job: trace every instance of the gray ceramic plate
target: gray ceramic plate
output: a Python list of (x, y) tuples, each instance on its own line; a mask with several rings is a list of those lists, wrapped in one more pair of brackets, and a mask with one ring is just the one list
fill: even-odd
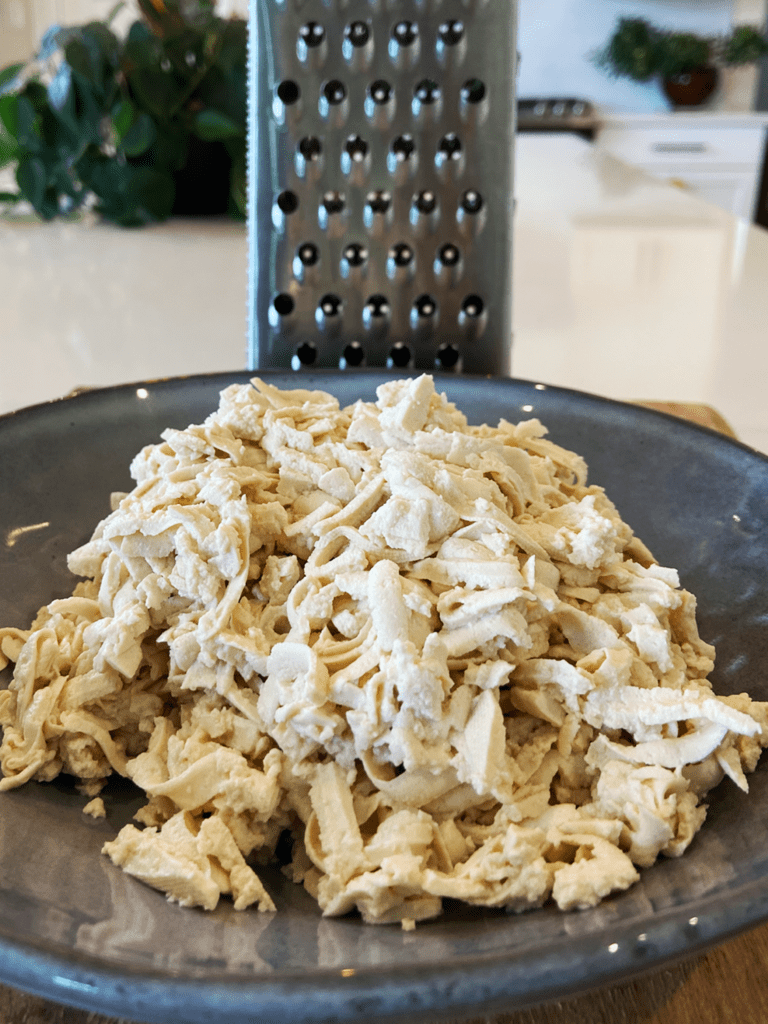
[[(264, 878), (280, 911), (275, 915), (235, 912), (224, 902), (214, 914), (179, 908), (113, 867), (98, 851), (140, 803), (132, 789), (118, 783), (106, 790), (107, 819), (94, 821), (80, 814), (84, 801), (66, 781), (30, 785), (0, 796), (0, 980), (57, 1001), (139, 1020), (180, 1023), (225, 1019), (231, 1024), (435, 1015), (511, 1010), (622, 979), (689, 954), (768, 917), (768, 766), (753, 775), (748, 797), (727, 783), (713, 795), (708, 820), (684, 858), (659, 862), (634, 888), (588, 912), (563, 914), (549, 907), (518, 916), (450, 906), (445, 916), (407, 933), (396, 927), (365, 927), (357, 918), (323, 919), (309, 897), (272, 870)], [(445, 377), (439, 383), (475, 423), (539, 415), (553, 439), (586, 455), (594, 482), (604, 484), (624, 515), (662, 562), (679, 567), (684, 585), (699, 595), (701, 632), (718, 648), (717, 689), (768, 698), (768, 460), (733, 441), (652, 411), (526, 382)], [(0, 623), (26, 626), (39, 605), (70, 590), (64, 555), (83, 541), (107, 511), (109, 492), (131, 486), (127, 468), (133, 454), (166, 427), (198, 422), (215, 407), (219, 389), (245, 373), (155, 382), (99, 391), (0, 417)], [(327, 388), (345, 402), (373, 396), (382, 374), (314, 374), (311, 386)], [(269, 374), (278, 386), (297, 386), (295, 374)]]

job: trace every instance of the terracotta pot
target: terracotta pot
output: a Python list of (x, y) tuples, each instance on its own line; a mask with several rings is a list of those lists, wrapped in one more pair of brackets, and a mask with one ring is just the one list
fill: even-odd
[(665, 78), (662, 83), (664, 92), (670, 101), (676, 106), (698, 106), (704, 103), (714, 91), (718, 83), (718, 70), (712, 66), (691, 69), (678, 75)]

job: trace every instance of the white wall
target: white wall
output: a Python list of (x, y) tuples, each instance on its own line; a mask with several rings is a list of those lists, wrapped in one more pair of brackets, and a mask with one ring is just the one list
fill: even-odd
[[(116, 0), (0, 0), (0, 67), (13, 62), (27, 59), (35, 53), (44, 32), (53, 24), (65, 25), (82, 23), (91, 20), (105, 18), (114, 6)], [(125, 26), (135, 17), (135, 10), (129, 2), (119, 19)]]

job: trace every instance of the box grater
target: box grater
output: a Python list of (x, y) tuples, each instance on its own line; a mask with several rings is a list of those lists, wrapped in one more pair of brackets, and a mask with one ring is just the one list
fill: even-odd
[(510, 373), (516, 0), (251, 0), (249, 67), (249, 367), (337, 368), (378, 367), (506, 375)]

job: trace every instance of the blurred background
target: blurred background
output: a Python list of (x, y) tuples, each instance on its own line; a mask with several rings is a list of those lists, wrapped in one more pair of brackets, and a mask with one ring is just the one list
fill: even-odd
[[(642, 17), (670, 29), (708, 34), (725, 33), (735, 24), (763, 24), (766, 19), (766, 0), (521, 0), (519, 10), (519, 47), (522, 57), (519, 81), (519, 96), (574, 95), (591, 102), (629, 111), (665, 110), (668, 105), (657, 85), (608, 78), (592, 62), (589, 56), (604, 44), (619, 17)], [(114, 5), (114, 0), (0, 0), (0, 66), (31, 56), (47, 28), (52, 24), (69, 25), (105, 18)], [(727, 76), (713, 107), (720, 109), (766, 109), (767, 96), (760, 89), (761, 67), (749, 67)], [(247, 0), (221, 0), (216, 11), (223, 16), (247, 13)], [(137, 12), (129, 0), (115, 22), (127, 26)]]
[[(690, 107), (669, 98), (667, 66), (634, 67), (635, 46), (615, 49), (609, 67), (599, 59), (628, 21), (631, 33), (678, 43), (730, 37), (741, 27), (754, 26), (764, 47), (768, 0), (519, 0), (517, 112), (515, 167), (514, 374), (618, 397), (705, 402), (725, 414), (742, 439), (768, 452), (768, 349), (764, 337), (768, 314), (768, 179), (768, 63), (758, 50), (741, 49), (741, 60), (717, 60), (715, 87)], [(147, 43), (144, 87), (111, 109), (111, 152), (115, 180), (96, 176), (108, 165), (106, 145), (75, 149), (85, 186), (103, 186), (95, 216), (76, 219), (70, 206), (48, 195), (57, 168), (26, 165), (19, 177), (43, 224), (20, 201), (0, 217), (0, 301), (4, 353), (9, 352), (0, 375), (0, 413), (80, 387), (165, 375), (226, 369), (244, 364), (247, 259), (244, 214), (245, 81), (222, 62), (185, 108), (181, 151), (191, 133), (230, 148), (238, 222), (226, 200), (212, 218), (168, 202), (168, 189), (153, 191), (145, 155), (167, 122), (149, 101), (158, 96), (159, 75)], [(72, 26), (109, 17), (116, 0), (0, 0), (0, 67), (31, 58), (51, 26)], [(126, 0), (112, 23), (118, 34), (126, 32), (144, 7), (144, 15), (203, 6), (206, 0)], [(246, 17), (248, 0), (219, 0), (216, 15)], [(243, 23), (232, 60), (244, 64)], [(0, 144), (0, 167), (14, 189), (12, 160), (3, 167)], [(198, 194), (211, 195), (208, 180), (199, 175)], [(442, 10), (461, 8), (460, 0), (444, 0)], [(131, 192), (116, 176), (132, 173)], [(114, 225), (144, 226), (141, 232), (117, 230)], [(11, 106), (13, 81), (0, 101)], [(48, 102), (38, 86), (35, 103)], [(238, 85), (243, 103), (231, 103)]]
[[(691, 106), (671, 100), (662, 75), (657, 72), (640, 81), (637, 68), (601, 64), (599, 58), (623, 23), (641, 24), (680, 40), (725, 39), (740, 27), (752, 26), (764, 33), (768, 14), (768, 0), (519, 0), (518, 128), (523, 131), (577, 131), (615, 156), (686, 189), (740, 218), (768, 227), (768, 171), (765, 136), (768, 119), (768, 57), (741, 54), (737, 62), (716, 58), (716, 85), (703, 102)], [(115, 0), (0, 0), (0, 68), (36, 54), (43, 36), (52, 25), (69, 26), (108, 18), (115, 8)], [(124, 0), (111, 23), (118, 34), (125, 33), (140, 13), (137, 0)], [(247, 0), (222, 0), (214, 6), (219, 17), (247, 16)], [(696, 139), (685, 134), (693, 126)], [(684, 116), (692, 114), (695, 120), (684, 122)]]

